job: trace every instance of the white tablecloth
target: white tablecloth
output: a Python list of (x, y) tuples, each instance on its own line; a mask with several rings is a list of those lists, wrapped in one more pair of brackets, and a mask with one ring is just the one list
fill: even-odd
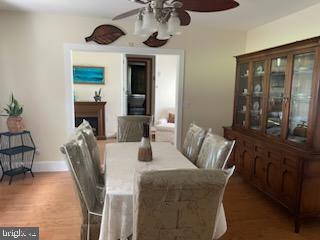
[[(153, 157), (153, 161), (148, 163), (138, 161), (137, 159), (139, 143), (114, 143), (106, 145), (106, 160), (105, 164), (106, 188), (106, 197), (104, 205), (101, 227), (99, 240), (126, 240), (128, 236), (132, 234), (133, 222), (133, 184), (135, 171), (148, 170), (181, 169), (196, 168), (193, 164), (180, 153), (175, 147), (168, 143), (154, 142), (156, 143), (152, 143)], [(222, 206), (215, 233), (214, 238), (220, 237), (226, 230), (226, 223), (224, 211)]]

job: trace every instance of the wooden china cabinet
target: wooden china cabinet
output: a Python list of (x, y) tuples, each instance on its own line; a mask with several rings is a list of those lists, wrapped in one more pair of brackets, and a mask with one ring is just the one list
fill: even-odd
[(293, 214), (295, 222), (295, 231), (299, 233), (300, 223), (303, 220), (320, 216), (320, 89), (320, 37), (318, 37), (258, 52), (237, 56), (237, 67), (233, 126), (224, 128), (225, 137), (236, 141), (236, 146), (231, 160), (236, 166), (239, 173), (249, 182), (276, 201), (284, 206)]

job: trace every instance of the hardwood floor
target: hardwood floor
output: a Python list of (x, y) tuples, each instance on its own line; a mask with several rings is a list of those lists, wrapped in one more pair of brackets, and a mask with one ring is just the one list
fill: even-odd
[[(40, 226), (41, 240), (80, 240), (80, 235), (81, 213), (77, 196), (73, 184), (71, 176), (69, 172), (63, 172), (59, 173), (36, 173), (34, 180), (28, 173), (26, 177), (22, 176), (17, 176), (10, 187), (7, 179), (2, 183), (0, 183), (0, 226)], [(228, 231), (222, 239), (227, 240), (314, 240), (319, 239), (320, 233), (320, 221), (311, 223), (303, 223), (300, 234), (293, 233), (293, 223), (287, 212), (281, 207), (271, 201), (262, 194), (242, 181), (240, 177), (235, 175), (231, 179), (226, 191), (224, 201), (228, 224)]]
[(40, 232), (41, 240), (80, 240), (81, 211), (77, 196), (70, 173), (68, 172), (61, 172), (59, 173), (35, 173), (35, 178), (33, 179), (30, 174), (17, 176), (13, 180), (12, 185), (8, 185), (8, 177), (0, 184), (0, 226), (40, 227)]

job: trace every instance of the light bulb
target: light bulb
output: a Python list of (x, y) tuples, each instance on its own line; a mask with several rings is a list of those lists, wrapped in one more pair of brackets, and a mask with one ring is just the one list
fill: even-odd
[(148, 33), (152, 33), (156, 31), (157, 31), (157, 22), (154, 15), (152, 10), (151, 8), (147, 8), (143, 16), (143, 21), (142, 28), (144, 32)]
[(168, 24), (166, 23), (159, 23), (158, 32), (157, 39), (162, 40), (166, 40), (170, 38), (170, 35), (168, 33)]
[(171, 15), (168, 21), (168, 33), (171, 35), (177, 35), (181, 34), (181, 26), (180, 28), (181, 22), (179, 16), (178, 18), (178, 13), (174, 11), (171, 14)]
[(142, 17), (143, 16), (139, 15), (135, 23), (134, 35), (139, 35), (143, 34), (142, 28), (143, 22)]

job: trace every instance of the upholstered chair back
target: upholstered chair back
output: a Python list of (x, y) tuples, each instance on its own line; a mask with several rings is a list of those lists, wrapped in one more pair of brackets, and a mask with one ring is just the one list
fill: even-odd
[(135, 180), (134, 197), (134, 215), (133, 238), (135, 240), (211, 240), (215, 231), (217, 217), (220, 210), (226, 184), (234, 169), (226, 171), (219, 170), (193, 169), (186, 170), (145, 171), (147, 172), (137, 173)]
[(146, 123), (150, 123), (151, 121), (151, 117), (149, 116), (122, 116), (118, 117), (118, 141), (121, 142), (140, 142), (143, 135), (143, 124)]
[(198, 126), (193, 123), (191, 123), (186, 135), (183, 145), (182, 149), (182, 153), (193, 163), (195, 163), (197, 159), (200, 149), (206, 133), (205, 130)]
[(88, 212), (94, 212), (96, 207), (102, 203), (102, 197), (100, 192), (97, 187), (99, 184), (94, 174), (94, 170), (90, 154), (84, 137), (81, 133), (77, 133), (75, 137), (71, 141), (64, 145), (63, 150), (65, 152), (69, 165), (71, 171), (73, 175), (76, 182), (77, 188), (79, 190), (84, 201)]
[(203, 142), (196, 164), (198, 168), (202, 168), (221, 169), (225, 168), (225, 167), (230, 156), (233, 150), (235, 143), (235, 141), (229, 141), (222, 137), (211, 133), (212, 132), (208, 132)]
[(94, 172), (95, 175), (100, 185), (104, 186), (104, 178), (102, 173), (101, 172), (101, 165), (100, 154), (96, 138), (94, 135), (93, 130), (89, 123), (90, 122), (88, 122), (84, 120), (82, 124), (77, 128), (76, 132), (81, 132), (83, 135), (85, 139), (91, 158), (93, 164)]

